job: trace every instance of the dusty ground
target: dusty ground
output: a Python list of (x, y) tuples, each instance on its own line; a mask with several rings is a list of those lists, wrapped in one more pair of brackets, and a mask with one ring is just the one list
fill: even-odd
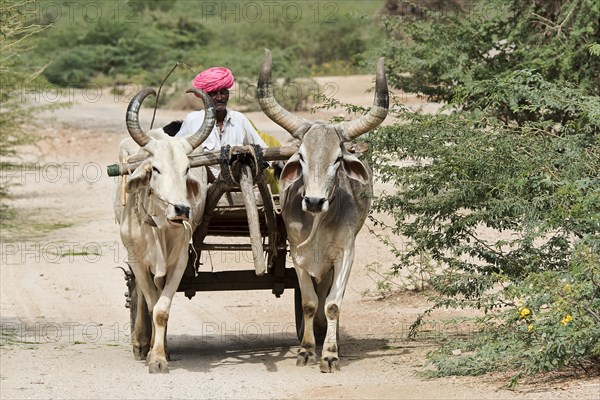
[[(4, 399), (29, 398), (230, 398), (234, 399), (283, 398), (502, 399), (589, 399), (600, 397), (599, 382), (574, 378), (523, 383), (516, 392), (505, 390), (506, 377), (451, 378), (427, 380), (417, 375), (425, 363), (424, 354), (432, 348), (425, 342), (405, 342), (407, 327), (428, 304), (421, 296), (403, 293), (381, 302), (373, 293), (378, 274), (385, 272), (393, 260), (384, 247), (364, 229), (358, 241), (357, 256), (342, 310), (341, 327), (342, 372), (322, 375), (317, 365), (301, 368), (295, 366), (296, 340), (293, 311), (293, 293), (287, 290), (279, 300), (267, 291), (201, 293), (190, 301), (178, 293), (173, 304), (169, 326), (169, 345), (173, 358), (170, 375), (149, 375), (143, 362), (134, 361), (129, 344), (128, 310), (124, 308), (125, 283), (122, 272), (114, 267), (124, 266), (125, 252), (121, 245), (112, 210), (113, 179), (106, 176), (105, 165), (115, 162), (118, 142), (127, 135), (124, 126), (125, 101), (104, 93), (99, 97), (78, 93), (73, 107), (43, 114), (44, 127), (33, 129), (45, 137), (36, 148), (29, 148), (29, 161), (39, 157), (40, 167), (37, 171), (4, 171), (18, 184), (12, 205), (21, 211), (28, 236), (18, 237), (4, 231), (1, 249), (1, 290), (0, 397)], [(339, 86), (338, 98), (367, 105), (372, 97), (364, 91), (371, 86), (371, 77), (349, 77), (327, 80)], [(220, 253), (204, 259), (206, 269), (248, 262), (248, 254)], [(260, 113), (248, 115), (263, 130), (287, 140), (287, 136)], [(186, 115), (176, 111), (159, 111), (158, 124)], [(151, 112), (144, 110), (141, 121), (149, 122)], [(407, 101), (418, 107), (418, 100), (406, 97)], [(368, 266), (379, 265), (374, 272)], [(319, 116), (327, 119), (332, 113)]]

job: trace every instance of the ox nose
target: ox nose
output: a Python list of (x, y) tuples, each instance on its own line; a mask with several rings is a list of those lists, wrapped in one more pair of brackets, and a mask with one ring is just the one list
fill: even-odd
[(321, 212), (326, 201), (326, 198), (312, 197), (305, 197), (304, 200), (306, 211), (313, 212)]
[(181, 216), (186, 218), (189, 219), (190, 209), (190, 207), (181, 205), (174, 205), (174, 210), (177, 216)]

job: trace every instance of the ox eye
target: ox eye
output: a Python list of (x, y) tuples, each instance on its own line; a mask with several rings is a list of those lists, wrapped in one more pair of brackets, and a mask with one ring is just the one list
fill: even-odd
[(335, 161), (334, 163), (336, 164), (341, 162), (342, 160), (342, 156), (339, 156)]
[(298, 154), (299, 160), (303, 162), (304, 160), (304, 158), (301, 153)]
[(159, 174), (161, 173), (157, 168), (153, 166), (152, 168), (153, 172), (157, 172), (155, 173)]
[(190, 166), (189, 168), (188, 166), (185, 172), (185, 175), (188, 175), (190, 170)]

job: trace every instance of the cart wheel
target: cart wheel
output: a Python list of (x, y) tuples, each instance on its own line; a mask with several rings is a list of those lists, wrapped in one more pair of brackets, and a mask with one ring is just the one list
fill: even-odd
[(320, 302), (316, 313), (314, 318), (313, 327), (315, 338), (317, 344), (322, 344), (326, 338), (327, 330), (327, 321), (324, 310), (324, 302), (322, 303)]
[[(327, 330), (327, 319), (324, 311), (327, 295), (328, 297), (333, 281), (333, 270), (330, 270), (322, 279), (319, 285), (313, 278), (313, 285), (317, 294), (319, 303), (314, 320), (314, 334), (317, 343), (322, 344), (326, 338)], [(338, 332), (338, 338), (339, 336), (339, 329), (335, 330)], [(338, 328), (339, 328), (339, 320), (338, 322)]]
[[(126, 307), (130, 309), (130, 326), (131, 340), (133, 347), (133, 353), (136, 360), (144, 360), (149, 352), (150, 339), (152, 331), (152, 323), (150, 314), (148, 313), (145, 301), (139, 297), (136, 287), (135, 276), (131, 270), (126, 273), (127, 286), (128, 290), (127, 295)], [(136, 324), (136, 318), (139, 312), (141, 312), (142, 322), (146, 329), (141, 332), (141, 337), (134, 338), (134, 332)], [(135, 342), (142, 344), (136, 346)]]
[(298, 286), (294, 290), (294, 301), (295, 321), (297, 336), (300, 342), (302, 342), (304, 330), (304, 323), (303, 312), (301, 292)]
[(137, 312), (137, 295), (135, 285), (135, 278), (131, 269), (127, 270), (123, 269), (125, 276), (126, 284), (127, 288), (127, 292), (125, 292), (126, 301), (124, 306), (129, 309), (130, 313), (130, 331), (132, 334), (135, 321), (135, 316)]
[(133, 334), (137, 312), (137, 298), (138, 300), (137, 292), (135, 284), (135, 279), (132, 274), (131, 280), (128, 280), (128, 306), (130, 313), (130, 333)]
[[(136, 288), (135, 276), (131, 270), (126, 273), (126, 278), (127, 282), (128, 294), (126, 303), (126, 307), (130, 309), (130, 331), (133, 335), (138, 309), (138, 294)], [(144, 312), (143, 317), (144, 324), (146, 325), (146, 332), (151, 332), (152, 328), (152, 323), (149, 314), (146, 312)]]

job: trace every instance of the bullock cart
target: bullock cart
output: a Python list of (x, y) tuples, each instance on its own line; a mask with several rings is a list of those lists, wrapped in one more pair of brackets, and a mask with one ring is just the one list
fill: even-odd
[[(271, 290), (275, 297), (280, 297), (285, 289), (294, 289), (294, 310), (297, 334), (302, 337), (303, 321), (301, 297), (295, 270), (291, 267), (286, 268), (287, 244), (286, 229), (280, 214), (278, 195), (273, 195), (263, 177), (263, 169), (268, 161), (279, 161), (286, 160), (297, 151), (297, 147), (282, 147), (262, 149), (256, 146), (226, 147), (220, 151), (189, 155), (190, 167), (203, 168), (212, 165), (221, 165), (221, 174), (209, 188), (202, 222), (196, 229), (189, 247), (188, 264), (177, 291), (182, 292), (190, 299), (198, 292), (242, 290)], [(203, 254), (217, 254), (221, 252), (251, 252), (255, 269), (241, 269), (237, 266), (220, 271), (202, 271)], [(124, 273), (127, 283), (126, 306), (130, 311), (132, 333), (136, 314), (136, 281), (129, 267)], [(137, 167), (144, 159), (139, 156), (132, 156), (126, 162), (108, 166), (108, 176), (126, 175)], [(151, 327), (151, 322), (148, 318), (144, 323)]]

